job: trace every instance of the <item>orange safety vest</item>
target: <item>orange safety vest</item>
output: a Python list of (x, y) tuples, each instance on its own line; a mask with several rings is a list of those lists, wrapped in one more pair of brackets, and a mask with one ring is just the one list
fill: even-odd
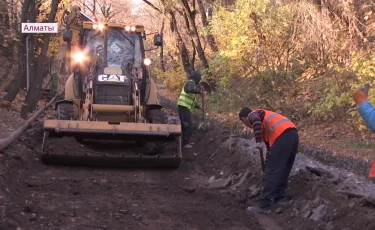
[(296, 128), (295, 124), (292, 122), (286, 117), (277, 113), (273, 112), (274, 111), (263, 110), (265, 113), (265, 115), (261, 125), (262, 131), (262, 138), (264, 141), (269, 143), (270, 147), (271, 147), (276, 140), (286, 129), (291, 128)]

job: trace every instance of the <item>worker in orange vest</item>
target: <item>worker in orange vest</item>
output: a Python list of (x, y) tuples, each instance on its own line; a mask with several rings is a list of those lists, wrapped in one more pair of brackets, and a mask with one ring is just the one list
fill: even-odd
[(252, 129), (254, 133), (256, 142), (256, 147), (264, 149), (264, 143), (267, 148), (267, 155), (263, 183), (263, 190), (258, 205), (248, 207), (246, 210), (257, 213), (269, 213), (273, 204), (283, 202), (285, 198), (285, 191), (288, 185), (289, 176), (295, 160), (296, 155), (298, 151), (299, 141), (299, 137), (297, 129), (294, 123), (284, 116), (271, 111), (258, 109), (254, 110), (246, 107), (240, 111), (239, 116), (240, 120), (248, 127)]

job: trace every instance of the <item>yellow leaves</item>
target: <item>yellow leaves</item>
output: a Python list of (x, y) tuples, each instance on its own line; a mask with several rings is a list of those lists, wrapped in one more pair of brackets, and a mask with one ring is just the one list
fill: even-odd
[(362, 131), (367, 130), (367, 126), (366, 125), (360, 124), (359, 126), (359, 130)]
[(173, 70), (165, 72), (163, 72), (157, 69), (155, 69), (155, 74), (158, 80), (161, 80), (169, 90), (173, 91), (176, 94), (180, 93), (182, 87), (184, 83), (185, 83), (187, 79), (181, 64), (178, 67)]
[(63, 38), (62, 40), (61, 36), (57, 36), (52, 38), (49, 44), (48, 55), (53, 55), (57, 54), (59, 50), (62, 43), (63, 43)]

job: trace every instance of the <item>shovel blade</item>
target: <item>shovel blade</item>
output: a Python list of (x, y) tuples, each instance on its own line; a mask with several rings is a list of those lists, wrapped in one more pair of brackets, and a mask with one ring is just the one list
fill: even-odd
[(203, 122), (202, 120), (198, 125), (198, 129), (201, 129), (205, 124), (204, 120)]

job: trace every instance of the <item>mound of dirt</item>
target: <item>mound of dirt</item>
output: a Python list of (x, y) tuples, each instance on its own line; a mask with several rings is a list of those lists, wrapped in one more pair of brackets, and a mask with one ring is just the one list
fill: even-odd
[[(364, 177), (342, 169), (324, 165), (300, 153), (297, 157), (293, 168), (288, 191), (288, 202), (282, 206), (275, 206), (269, 217), (286, 229), (361, 229), (375, 229), (373, 218), (375, 214), (375, 186), (371, 181)], [(204, 165), (205, 173), (214, 176), (206, 179), (213, 189), (220, 189), (221, 192), (230, 194), (244, 208), (254, 203), (259, 196), (262, 185), (259, 151), (251, 149), (255, 141), (232, 135), (227, 131), (220, 130), (217, 125), (214, 129), (198, 135), (197, 149), (193, 150), (196, 154), (196, 161)]]

